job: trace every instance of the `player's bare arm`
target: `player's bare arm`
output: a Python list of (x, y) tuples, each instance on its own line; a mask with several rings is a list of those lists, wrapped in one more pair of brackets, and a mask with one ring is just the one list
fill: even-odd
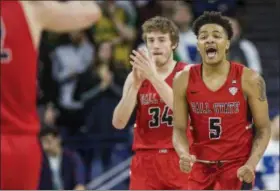
[(173, 91), (171, 87), (166, 83), (164, 79), (159, 76), (156, 70), (156, 65), (151, 57), (147, 56), (147, 54), (142, 50), (135, 51), (134, 49), (130, 57), (130, 58), (134, 61), (130, 63), (139, 70), (145, 77), (147, 79), (150, 81), (160, 96), (166, 104), (172, 111), (173, 109)]
[(174, 99), (173, 114), (174, 118), (173, 137), (173, 144), (175, 149), (179, 156), (186, 154), (184, 153), (189, 153), (189, 146), (187, 138), (185, 133), (187, 128), (188, 118), (188, 109), (186, 97), (187, 82), (188, 82), (189, 75), (188, 71), (184, 70), (176, 75), (173, 81), (173, 91)]
[(195, 157), (190, 155), (189, 152), (189, 145), (186, 133), (189, 116), (188, 111), (188, 107), (187, 103), (186, 92), (188, 84), (189, 73), (188, 68), (187, 69), (177, 74), (175, 78), (174, 77), (173, 86), (174, 101), (173, 112), (174, 119), (173, 134), (172, 138), (173, 142), (173, 145), (177, 153), (180, 158), (180, 167), (182, 171), (187, 173), (190, 172), (191, 168), (191, 163), (195, 162)]
[(127, 78), (124, 86), (122, 98), (116, 107), (113, 114), (113, 118), (112, 122), (114, 127), (118, 129), (123, 129), (127, 124), (136, 105), (138, 91), (141, 85), (143, 80), (139, 75), (135, 68), (130, 74), (129, 74)]
[(30, 2), (34, 7), (34, 11), (37, 18), (43, 29), (50, 30), (56, 32), (65, 32), (85, 28), (89, 27), (97, 21), (101, 16), (101, 11), (97, 3), (93, 1), (69, 1), (65, 2), (51, 1), (37, 1), (35, 2)]
[(239, 176), (241, 173), (241, 179), (247, 182), (251, 182), (250, 177), (250, 171), (254, 171), (259, 161), (263, 155), (270, 139), (271, 133), (270, 121), (269, 117), (268, 104), (266, 94), (266, 85), (264, 79), (257, 73), (247, 68), (244, 68), (242, 79), (243, 92), (244, 92), (248, 100), (249, 106), (251, 110), (253, 118), (256, 133), (253, 142), (252, 150), (250, 156), (250, 157), (245, 165), (245, 170), (243, 165), (239, 171)]

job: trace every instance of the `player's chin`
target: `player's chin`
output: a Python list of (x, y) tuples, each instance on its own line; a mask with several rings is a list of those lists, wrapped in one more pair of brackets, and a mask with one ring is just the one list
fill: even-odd
[(212, 66), (216, 65), (221, 62), (221, 59), (217, 58), (213, 58), (209, 59), (211, 58), (207, 58), (205, 59), (206, 63), (206, 64), (210, 65), (214, 65)]
[(157, 67), (161, 67), (165, 65), (166, 63), (166, 61), (162, 59), (158, 59), (160, 60), (154, 60), (156, 61), (156, 65)]

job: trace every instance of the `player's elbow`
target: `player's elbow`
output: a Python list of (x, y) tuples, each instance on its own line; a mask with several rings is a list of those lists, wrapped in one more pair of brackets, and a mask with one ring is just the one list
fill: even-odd
[(113, 116), (112, 125), (115, 127), (113, 128), (120, 129), (124, 129), (126, 125), (126, 123), (122, 120), (118, 118), (114, 117)]
[(270, 139), (271, 137), (271, 125), (270, 121), (266, 121), (268, 122), (260, 123), (256, 123), (254, 124), (256, 133), (257, 135), (261, 134), (261, 136), (267, 138), (265, 139)]
[(174, 125), (173, 130), (173, 134), (175, 137), (179, 135), (184, 134), (185, 131), (186, 133), (186, 126), (182, 125)]

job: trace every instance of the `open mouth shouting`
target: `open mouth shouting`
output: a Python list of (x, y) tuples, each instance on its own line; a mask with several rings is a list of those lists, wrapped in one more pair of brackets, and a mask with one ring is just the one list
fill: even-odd
[(217, 50), (215, 47), (209, 47), (207, 48), (206, 49), (206, 54), (209, 59), (214, 59), (216, 56), (218, 51)]

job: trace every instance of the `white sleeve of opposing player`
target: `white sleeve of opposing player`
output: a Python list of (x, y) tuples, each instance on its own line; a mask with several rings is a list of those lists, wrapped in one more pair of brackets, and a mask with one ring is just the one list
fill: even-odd
[(248, 62), (248, 67), (259, 73), (262, 73), (262, 68), (260, 56), (258, 51), (256, 47), (251, 41), (244, 39), (240, 42), (240, 47), (243, 51), (246, 58)]

